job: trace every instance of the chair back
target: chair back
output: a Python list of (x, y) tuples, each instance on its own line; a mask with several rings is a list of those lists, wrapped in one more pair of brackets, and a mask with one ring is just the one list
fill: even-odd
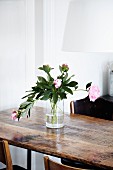
[(101, 98), (99, 98), (94, 102), (90, 101), (89, 98), (90, 97), (87, 97), (79, 100), (73, 101), (70, 102), (70, 114), (81, 114), (83, 115), (95, 117), (108, 120), (113, 120), (113, 102), (112, 102), (108, 100), (104, 100), (106, 99), (99, 97)]
[[(45, 170), (83, 170), (84, 169), (79, 168), (76, 168), (65, 165), (58, 163), (48, 158), (50, 157), (46, 156), (44, 158)], [(84, 170), (87, 170), (85, 168)]]
[(2, 162), (5, 166), (6, 164), (6, 170), (13, 170), (12, 161), (9, 148), (8, 142), (4, 140), (2, 142), (0, 139), (0, 162)]

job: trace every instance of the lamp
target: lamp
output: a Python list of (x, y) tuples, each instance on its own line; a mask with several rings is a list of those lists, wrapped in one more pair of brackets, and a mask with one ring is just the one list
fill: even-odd
[(71, 0), (69, 4), (68, 12), (67, 17), (64, 33), (62, 49), (63, 51), (80, 52), (113, 52), (113, 0)]

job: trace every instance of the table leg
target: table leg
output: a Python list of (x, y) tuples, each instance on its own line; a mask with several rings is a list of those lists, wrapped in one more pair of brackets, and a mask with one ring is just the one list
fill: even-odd
[(27, 170), (31, 170), (31, 150), (29, 149), (27, 149)]

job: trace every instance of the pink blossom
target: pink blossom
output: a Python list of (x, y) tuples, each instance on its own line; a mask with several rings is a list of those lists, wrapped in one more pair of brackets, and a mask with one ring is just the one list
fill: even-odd
[(59, 79), (58, 79), (54, 80), (54, 82), (55, 88), (59, 88), (61, 85), (61, 80)]
[(89, 92), (87, 93), (89, 93), (89, 97), (90, 101), (94, 101), (93, 102), (100, 96), (100, 91), (98, 87), (99, 86), (93, 85), (89, 88)]
[(13, 111), (11, 116), (12, 120), (18, 121), (17, 114), (18, 114), (17, 111)]

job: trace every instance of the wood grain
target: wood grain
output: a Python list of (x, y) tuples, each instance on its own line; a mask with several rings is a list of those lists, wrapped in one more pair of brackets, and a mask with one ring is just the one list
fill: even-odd
[(46, 110), (40, 107), (34, 107), (30, 118), (24, 118), (17, 122), (11, 120), (11, 113), (13, 109), (6, 110), (0, 112), (0, 138), (8, 140), (9, 143), (16, 146), (28, 149), (62, 158), (66, 158), (79, 161), (100, 167), (109, 169), (113, 169), (113, 122), (108, 120), (104, 120), (87, 116), (76, 114), (72, 116), (65, 114), (65, 126), (60, 129), (52, 129), (46, 128), (45, 123), (45, 116)]

